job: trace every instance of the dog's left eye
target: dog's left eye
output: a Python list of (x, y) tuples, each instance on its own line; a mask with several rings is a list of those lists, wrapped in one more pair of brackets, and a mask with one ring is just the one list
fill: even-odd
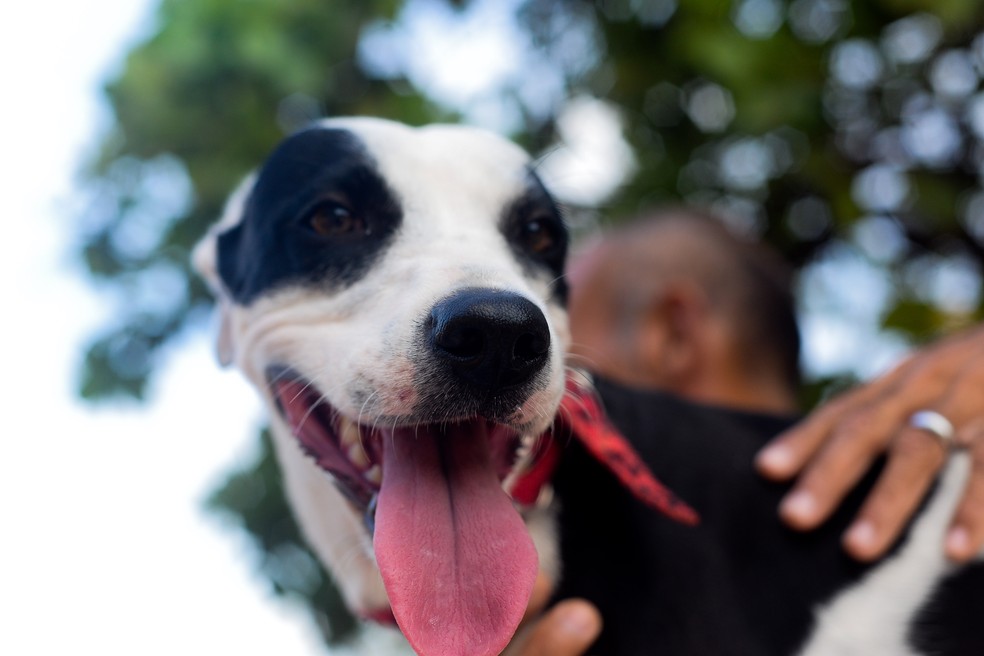
[(359, 216), (343, 205), (333, 202), (327, 202), (317, 206), (308, 214), (308, 224), (314, 232), (323, 237), (335, 238), (348, 236), (365, 235), (369, 233), (366, 223), (363, 218)]
[(558, 243), (557, 231), (553, 221), (549, 218), (533, 218), (522, 224), (520, 237), (527, 252), (539, 255), (544, 255), (550, 252)]

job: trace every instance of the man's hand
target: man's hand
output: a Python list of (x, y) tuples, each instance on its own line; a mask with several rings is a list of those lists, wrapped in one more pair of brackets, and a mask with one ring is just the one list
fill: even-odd
[(762, 475), (781, 482), (799, 476), (797, 484), (781, 503), (780, 514), (786, 523), (803, 531), (817, 527), (828, 517), (881, 453), (887, 456), (886, 468), (844, 538), (845, 549), (859, 560), (872, 560), (882, 555), (892, 545), (930, 487), (949, 454), (947, 446), (930, 432), (909, 425), (910, 416), (923, 409), (944, 415), (956, 429), (954, 444), (968, 449), (974, 467), (945, 539), (945, 552), (953, 561), (967, 561), (984, 546), (984, 329), (977, 329), (942, 341), (915, 354), (886, 375), (820, 406), (807, 418), (775, 439), (759, 455), (756, 463)]
[(553, 585), (541, 571), (536, 583), (530, 605), (523, 623), (516, 637), (504, 653), (504, 656), (582, 656), (600, 635), (602, 622), (598, 610), (587, 601), (578, 599), (563, 600), (541, 617), (539, 617), (549, 600)]

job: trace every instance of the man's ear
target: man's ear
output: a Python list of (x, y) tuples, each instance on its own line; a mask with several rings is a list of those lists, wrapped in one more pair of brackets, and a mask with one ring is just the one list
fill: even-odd
[(672, 386), (681, 386), (696, 378), (707, 361), (708, 300), (706, 294), (700, 286), (687, 279), (672, 279), (662, 286), (660, 292), (652, 297), (645, 316), (648, 325), (639, 331), (641, 341), (640, 348), (644, 358), (658, 368), (659, 374)]
[(213, 227), (199, 242), (195, 247), (192, 254), (192, 261), (193, 267), (206, 283), (216, 300), (218, 324), (217, 329), (216, 353), (219, 363), (223, 366), (227, 366), (232, 363), (235, 357), (235, 348), (232, 327), (232, 313), (233, 303), (218, 274), (217, 263), (218, 230)]

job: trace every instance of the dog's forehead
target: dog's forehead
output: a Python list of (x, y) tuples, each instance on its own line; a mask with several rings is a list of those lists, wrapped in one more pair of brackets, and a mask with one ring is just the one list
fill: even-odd
[(529, 183), (530, 159), (527, 153), (517, 145), (491, 132), (469, 126), (442, 124), (414, 127), (381, 119), (359, 117), (326, 120), (319, 125), (349, 131), (364, 144), (374, 163), (388, 183), (403, 197), (419, 196), (422, 192), (459, 190), (467, 192), (472, 203), (505, 204), (522, 192)]
[[(463, 125), (437, 124), (415, 127), (384, 119), (368, 117), (348, 117), (321, 120), (308, 130), (320, 128), (352, 137), (346, 149), (350, 156), (354, 146), (368, 155), (365, 161), (380, 173), (388, 185), (405, 201), (429, 191), (440, 193), (455, 190), (459, 198), (466, 196), (474, 205), (489, 207), (504, 206), (529, 189), (534, 176), (529, 155), (520, 147), (504, 138), (488, 131)], [(256, 188), (260, 171), (255, 171), (240, 184), (230, 197), (219, 220), (212, 228), (217, 233), (240, 224), (244, 217), (243, 209)], [(299, 139), (293, 137), (290, 158), (330, 157), (332, 153), (319, 153), (309, 149), (302, 132)]]

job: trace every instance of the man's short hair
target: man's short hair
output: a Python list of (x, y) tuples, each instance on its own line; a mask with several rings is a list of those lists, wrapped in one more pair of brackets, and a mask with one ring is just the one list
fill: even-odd
[[(619, 254), (641, 276), (665, 277), (671, 275), (687, 274), (701, 284), (713, 304), (733, 326), (739, 362), (753, 372), (763, 371), (778, 375), (795, 390), (801, 383), (800, 354), (801, 343), (792, 284), (793, 271), (775, 251), (765, 244), (737, 237), (715, 214), (692, 208), (672, 208), (644, 214), (611, 232), (610, 242)], [(632, 282), (645, 293), (645, 281), (636, 280)], [(661, 249), (660, 239), (668, 240)]]

